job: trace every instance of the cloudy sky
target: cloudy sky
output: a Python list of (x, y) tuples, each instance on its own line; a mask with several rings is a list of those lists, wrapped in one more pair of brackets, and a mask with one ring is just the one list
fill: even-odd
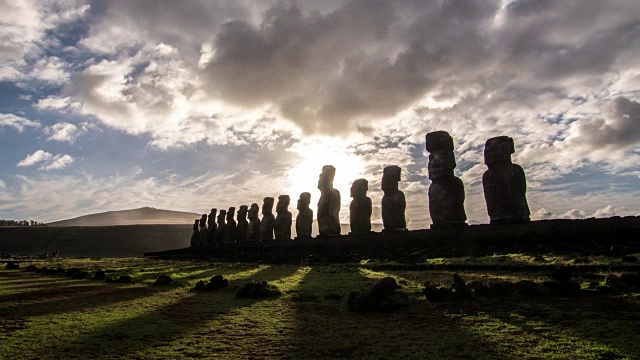
[[(456, 141), (457, 173), (465, 182), (467, 214), (471, 223), (488, 222), (481, 184), (483, 143), (492, 136), (509, 135), (516, 141), (515, 163), (522, 165), (528, 177), (528, 200), (534, 218), (571, 218), (640, 215), (640, 2), (587, 0), (417, 1), (117, 1), (71, 2), (2, 0), (0, 10), (0, 218), (52, 221), (95, 212), (148, 206), (198, 212), (258, 202), (264, 197), (291, 194), (293, 215), (299, 192), (311, 191), (313, 204), (318, 203), (317, 178), (323, 164), (337, 166), (336, 186), (342, 194), (342, 221), (348, 221), (349, 187), (353, 179), (368, 178), (373, 205), (379, 204), (382, 167), (395, 163), (403, 168), (401, 188), (407, 196), (409, 228), (429, 227), (427, 161), (423, 135), (434, 130), (448, 130)], [(380, 207), (376, 207), (373, 220), (379, 222)]]

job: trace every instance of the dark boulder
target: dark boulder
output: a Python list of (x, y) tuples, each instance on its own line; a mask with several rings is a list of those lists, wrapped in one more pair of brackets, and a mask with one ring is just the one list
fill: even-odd
[(467, 281), (465, 285), (466, 285), (467, 288), (471, 289), (476, 296), (490, 296), (491, 294), (487, 286), (484, 282), (475, 280), (470, 280), (472, 281)]
[(131, 276), (127, 275), (123, 275), (121, 276), (114, 280), (115, 283), (131, 283), (132, 279)]
[(251, 281), (242, 286), (237, 292), (236, 295), (237, 298), (250, 298), (255, 299), (271, 297), (279, 296), (281, 294), (279, 290), (274, 286), (269, 284), (265, 281), (259, 282)]
[(549, 289), (550, 289), (552, 295), (562, 297), (571, 297), (579, 295), (581, 290), (581, 286), (578, 282), (571, 280), (562, 282), (558, 281), (546, 281), (541, 284)]
[(5, 269), (10, 270), (12, 270), (19, 269), (20, 265), (12, 262), (8, 262), (5, 266)]
[(65, 276), (72, 277), (73, 277), (78, 273), (82, 271), (78, 268), (71, 268), (67, 270), (66, 269)]
[(487, 286), (490, 294), (494, 297), (508, 297), (513, 296), (515, 292), (513, 283), (508, 281), (503, 281), (500, 280), (496, 281), (491, 281), (487, 282)]
[(66, 274), (66, 272), (64, 268), (60, 267), (59, 266), (56, 270), (56, 273), (62, 275)]
[(386, 277), (379, 280), (371, 287), (369, 291), (369, 295), (372, 299), (377, 300), (385, 300), (394, 293), (396, 289), (400, 288), (400, 287), (394, 278), (390, 277)]
[(453, 276), (453, 290), (454, 288), (456, 298), (463, 299), (470, 299), (474, 296), (473, 295), (472, 291), (467, 287), (465, 282), (462, 278), (461, 276), (456, 273)]
[(174, 281), (173, 280), (170, 276), (166, 275), (160, 275), (153, 284), (153, 286), (164, 286), (169, 284)]
[(89, 277), (89, 273), (85, 271), (78, 271), (80, 272), (76, 272), (73, 276), (73, 279), (85, 279)]
[(35, 265), (32, 264), (26, 267), (25, 271), (30, 272), (36, 272), (38, 269), (39, 268)]
[(620, 280), (624, 283), (631, 286), (638, 287), (640, 286), (640, 275), (639, 273), (631, 272), (625, 272), (620, 275)]
[(102, 281), (106, 279), (106, 273), (102, 270), (97, 270), (94, 276), (93, 280)]
[(572, 278), (573, 274), (571, 268), (565, 267), (564, 266), (558, 268), (551, 273), (550, 276), (553, 280), (556, 280), (561, 282), (570, 280)]
[(533, 281), (527, 280), (521, 280), (513, 283), (513, 287), (516, 293), (521, 296), (538, 296), (542, 295), (541, 288), (539, 284)]
[(38, 273), (47, 273), (48, 269), (46, 266), (44, 266), (41, 268), (36, 270), (35, 272)]

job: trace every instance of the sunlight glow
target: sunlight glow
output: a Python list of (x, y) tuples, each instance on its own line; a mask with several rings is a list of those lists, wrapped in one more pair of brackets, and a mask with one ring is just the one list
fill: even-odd
[[(313, 137), (295, 145), (290, 150), (300, 156), (301, 160), (288, 171), (285, 189), (292, 199), (290, 208), (295, 216), (295, 210), (300, 193), (305, 192), (311, 193), (311, 207), (314, 211), (314, 219), (317, 213), (317, 203), (321, 194), (317, 188), (318, 178), (324, 165), (332, 165), (337, 169), (333, 187), (340, 191), (342, 207), (348, 206), (351, 200), (350, 195), (350, 187), (354, 180), (363, 177), (365, 167), (363, 159), (354, 153), (348, 146), (344, 139), (329, 137)], [(345, 215), (341, 212), (341, 218)]]

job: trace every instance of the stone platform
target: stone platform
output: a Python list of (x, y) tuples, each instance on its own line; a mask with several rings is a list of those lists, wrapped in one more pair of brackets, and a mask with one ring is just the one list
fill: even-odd
[(218, 244), (209, 248), (188, 248), (145, 253), (144, 256), (160, 258), (203, 259), (213, 258), (221, 260), (275, 263), (328, 262), (356, 261), (362, 259), (377, 259), (391, 261), (418, 262), (428, 258), (490, 255), (496, 253), (567, 253), (611, 255), (640, 252), (640, 216), (566, 220), (562, 219), (534, 221), (528, 223), (493, 225), (473, 225), (455, 229), (429, 229), (392, 233), (386, 232), (363, 235), (346, 235), (299, 240), (225, 244)]

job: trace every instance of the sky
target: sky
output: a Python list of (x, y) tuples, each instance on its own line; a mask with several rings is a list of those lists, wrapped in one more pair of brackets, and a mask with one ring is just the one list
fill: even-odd
[(349, 189), (354, 179), (367, 178), (374, 209), (372, 222), (379, 223), (382, 167), (394, 164), (403, 168), (400, 189), (406, 194), (408, 228), (417, 229), (429, 227), (427, 160), (425, 133), (442, 129), (454, 136), (458, 175), (465, 183), (468, 223), (488, 223), (482, 187), (484, 141), (504, 134), (514, 138), (516, 151), (512, 160), (524, 168), (528, 182), (528, 199), (533, 219), (640, 215), (640, 3), (636, 0), (394, 1), (120, 1), (72, 2), (0, 0), (0, 218), (53, 221), (91, 213), (147, 206), (208, 214), (209, 209), (259, 203), (267, 196), (290, 195), (293, 217), (299, 192), (310, 191), (314, 210), (319, 196), (317, 181), (323, 164), (337, 167), (335, 186), (342, 194), (341, 220), (348, 223)]

